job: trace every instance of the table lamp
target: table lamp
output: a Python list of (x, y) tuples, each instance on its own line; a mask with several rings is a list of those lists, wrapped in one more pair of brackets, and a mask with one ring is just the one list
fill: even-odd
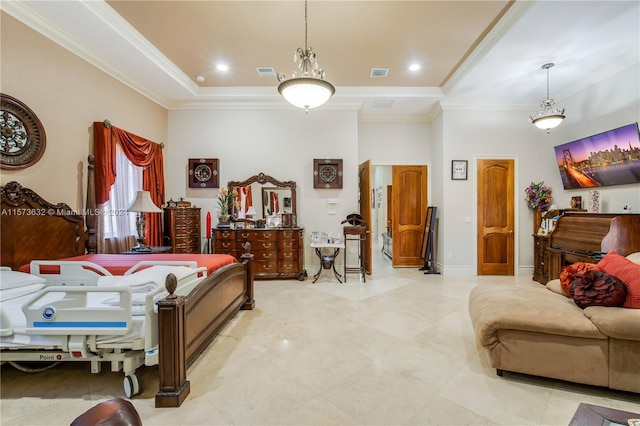
[(255, 209), (253, 205), (250, 205), (246, 213), (246, 216), (251, 219), (255, 216), (257, 215), (257, 211)]
[(137, 240), (138, 244), (132, 248), (132, 251), (145, 252), (151, 252), (151, 247), (145, 245), (144, 238), (145, 240), (145, 232), (146, 224), (145, 213), (160, 213), (163, 211), (155, 205), (151, 199), (149, 191), (137, 191), (136, 197), (132, 203), (127, 209), (127, 211), (137, 213), (136, 220), (136, 225), (138, 236)]

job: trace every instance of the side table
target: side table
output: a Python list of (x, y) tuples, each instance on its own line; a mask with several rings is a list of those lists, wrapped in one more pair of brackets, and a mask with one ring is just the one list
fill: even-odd
[[(342, 275), (339, 274), (335, 267), (335, 261), (339, 253), (340, 249), (344, 249), (345, 247), (344, 243), (330, 243), (312, 242), (310, 246), (315, 250), (315, 252), (319, 259), (320, 263), (320, 267), (318, 271), (314, 276), (313, 284), (317, 281), (320, 276), (323, 269), (332, 269), (335, 276), (338, 281), (342, 284)], [(332, 253), (327, 255), (323, 255), (322, 250), (324, 248), (333, 249)]]

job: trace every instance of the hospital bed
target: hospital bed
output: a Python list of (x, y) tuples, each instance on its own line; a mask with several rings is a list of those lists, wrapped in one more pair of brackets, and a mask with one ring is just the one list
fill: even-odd
[[(135, 371), (142, 365), (153, 366), (159, 363), (159, 343), (157, 309), (156, 302), (169, 294), (165, 286), (166, 277), (171, 273), (177, 280), (176, 295), (186, 295), (207, 276), (206, 268), (198, 268), (195, 262), (166, 262), (159, 264), (147, 261), (140, 262), (121, 276), (114, 276), (97, 264), (79, 261), (32, 261), (30, 275), (4, 268), (0, 272), (0, 283), (2, 287), (0, 307), (0, 362), (25, 362), (47, 363), (73, 361), (90, 361), (91, 373), (99, 373), (104, 362), (110, 363), (112, 371), (124, 371), (124, 391), (128, 398), (141, 392), (140, 380)], [(57, 270), (57, 273), (43, 273), (42, 269)]]
[[(215, 254), (173, 254), (168, 258), (158, 259), (156, 255), (117, 255), (95, 254), (96, 231), (95, 227), (96, 215), (88, 214), (86, 218), (77, 214), (65, 203), (52, 203), (44, 199), (35, 191), (16, 182), (10, 182), (0, 187), (0, 206), (3, 212), (0, 216), (0, 265), (11, 267), (15, 272), (36, 259), (90, 261), (110, 270), (112, 275), (120, 275), (124, 273), (112, 269), (134, 259), (169, 260), (195, 260), (199, 266), (208, 265), (208, 272), (191, 290), (184, 289), (176, 299), (169, 296), (157, 302), (158, 340), (158, 373), (159, 389), (155, 397), (156, 407), (179, 407), (191, 391), (186, 371), (209, 346), (214, 339), (240, 310), (251, 310), (255, 308), (252, 256), (248, 251), (238, 261), (227, 255)], [(96, 212), (95, 195), (93, 189), (93, 164), (90, 156), (87, 174), (87, 212)], [(223, 263), (210, 267), (211, 257), (218, 257)], [(112, 352), (125, 352), (120, 348), (114, 348)], [(42, 264), (42, 270), (50, 267)]]

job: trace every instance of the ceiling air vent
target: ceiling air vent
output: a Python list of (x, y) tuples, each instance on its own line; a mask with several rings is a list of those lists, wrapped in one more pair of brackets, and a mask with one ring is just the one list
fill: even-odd
[(372, 68), (371, 71), (370, 77), (375, 78), (387, 77), (388, 75), (389, 69), (387, 68)]
[(276, 75), (275, 70), (271, 67), (258, 67), (256, 69), (258, 73), (261, 77), (275, 77)]

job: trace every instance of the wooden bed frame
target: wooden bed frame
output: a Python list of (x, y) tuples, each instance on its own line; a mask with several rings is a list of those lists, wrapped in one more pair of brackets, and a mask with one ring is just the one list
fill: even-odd
[[(177, 296), (172, 294), (158, 303), (159, 363), (159, 391), (156, 395), (155, 402), (156, 407), (179, 407), (190, 392), (190, 384), (186, 377), (187, 368), (191, 365), (232, 317), (240, 310), (252, 310), (255, 305), (253, 288), (252, 255), (246, 252), (239, 263), (225, 266), (208, 276), (186, 296)], [(95, 252), (95, 216), (86, 214), (87, 230), (85, 230), (83, 217), (75, 213), (67, 204), (61, 203), (54, 205), (46, 201), (33, 191), (13, 181), (0, 188), (1, 202), (0, 233), (1, 237), (1, 266), (9, 266), (15, 270), (35, 259), (55, 260)], [(90, 158), (87, 212), (95, 212), (95, 199), (93, 187), (93, 162)]]

